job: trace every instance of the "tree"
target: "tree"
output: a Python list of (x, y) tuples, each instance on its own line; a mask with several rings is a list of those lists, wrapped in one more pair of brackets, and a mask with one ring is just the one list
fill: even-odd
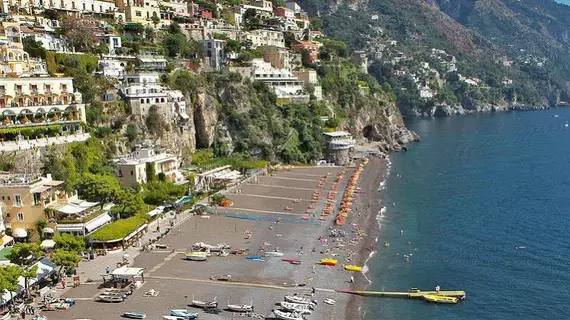
[(149, 109), (147, 118), (145, 122), (148, 130), (153, 135), (157, 137), (162, 137), (164, 130), (167, 125), (163, 119), (163, 116), (159, 113), (159, 109), (156, 105), (152, 105)]
[(127, 216), (131, 216), (142, 210), (144, 206), (144, 202), (142, 197), (140, 193), (135, 193), (128, 189), (123, 189), (118, 193), (117, 198), (118, 205), (121, 211), (119, 213), (120, 218), (123, 219), (127, 217)]
[(147, 162), (145, 165), (146, 177), (147, 182), (151, 182), (155, 180), (156, 180), (156, 171), (155, 164), (151, 162)]
[(153, 13), (153, 15), (151, 19), (152, 22), (155, 27), (159, 24), (161, 20), (160, 19), (156, 14), (157, 13)]
[(104, 204), (112, 200), (120, 190), (119, 182), (115, 176), (105, 174), (101, 175), (98, 175), (87, 173), (82, 178), (78, 186), (79, 194), (85, 199), (91, 201), (97, 201), (101, 203), (101, 208), (103, 208)]
[(54, 240), (56, 244), (58, 249), (63, 249), (67, 251), (72, 251), (77, 253), (83, 251), (85, 248), (85, 242), (83, 238), (79, 238), (72, 235), (64, 233), (64, 234), (54, 236), (53, 240)]
[(136, 125), (131, 123), (132, 124), (128, 124), (125, 132), (125, 136), (128, 138), (129, 142), (133, 142), (136, 141), (139, 135), (139, 131), (137, 126)]
[(22, 40), (23, 48), (30, 56), (31, 57), (46, 59), (46, 51), (41, 42), (37, 41), (36, 41), (31, 37), (27, 37)]
[(13, 304), (13, 292), (16, 292), (19, 288), (19, 277), (22, 276), (23, 272), (22, 268), (17, 266), (7, 265), (9, 266), (0, 267), (0, 293), (7, 289), (10, 293), (11, 303)]
[(52, 261), (58, 266), (61, 268), (58, 271), (58, 273), (61, 277), (61, 273), (64, 267), (73, 267), (77, 265), (81, 260), (81, 259), (77, 254), (76, 252), (64, 250), (65, 249), (58, 249), (54, 254)]
[(66, 38), (71, 42), (72, 46), (79, 50), (87, 51), (91, 50), (93, 46), (96, 42), (94, 37), (94, 33), (98, 25), (98, 20), (88, 16), (84, 16), (66, 15), (63, 21), (62, 29)]
[(40, 238), (43, 232), (43, 230), (47, 225), (47, 221), (42, 219), (43, 220), (39, 220), (35, 223), (36, 229), (37, 231), (40, 236)]
[(25, 288), (25, 292), (26, 296), (29, 296), (29, 279), (32, 279), (37, 278), (38, 267), (39, 266), (35, 265), (32, 267), (30, 267), (23, 269), (21, 275), (24, 279)]
[[(42, 255), (42, 251), (38, 244), (34, 243), (18, 243), (13, 246), (12, 250), (7, 256), (11, 263), (15, 264), (20, 266), (20, 275), (26, 274), (25, 279), (25, 286), (26, 294), (28, 291), (28, 278), (35, 277), (37, 276), (37, 268), (30, 267), (37, 262)], [(35, 271), (32, 275), (32, 272), (35, 268)]]
[(322, 30), (324, 26), (322, 19), (316, 17), (311, 19), (310, 20), (310, 29), (315, 30)]

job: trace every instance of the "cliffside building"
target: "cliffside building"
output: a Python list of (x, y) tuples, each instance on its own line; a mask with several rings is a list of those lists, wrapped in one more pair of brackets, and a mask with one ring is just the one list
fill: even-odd
[(327, 151), (326, 158), (328, 162), (343, 166), (347, 165), (351, 163), (354, 152), (355, 141), (350, 133), (341, 131), (337, 131), (335, 132), (325, 132), (324, 134)]
[(184, 181), (184, 176), (179, 172), (180, 163), (178, 157), (169, 153), (164, 149), (157, 149), (150, 147), (137, 146), (135, 150), (128, 156), (116, 160), (118, 169), (117, 175), (122, 184), (126, 186), (133, 187), (140, 183), (145, 183), (148, 181), (147, 172), (147, 165), (153, 166), (156, 175), (163, 173), (168, 181), (175, 183), (179, 183)]

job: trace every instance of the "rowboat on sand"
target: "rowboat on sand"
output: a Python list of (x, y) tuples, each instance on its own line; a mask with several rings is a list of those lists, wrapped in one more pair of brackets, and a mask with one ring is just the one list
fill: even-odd
[(146, 313), (138, 312), (125, 312), (122, 314), (122, 318), (123, 317), (134, 319), (145, 319), (146, 317)]
[(185, 257), (187, 260), (196, 261), (206, 261), (208, 258), (208, 253), (206, 252), (199, 252), (193, 251), (195, 252), (187, 252), (185, 253)]
[(332, 266), (336, 266), (337, 262), (337, 260), (336, 259), (328, 258), (324, 258), (320, 260), (319, 264), (323, 265)]
[(215, 297), (213, 301), (208, 301), (196, 300), (192, 299), (191, 302), (191, 306), (192, 306), (200, 308), (217, 308), (218, 304), (218, 303)]
[(273, 312), (275, 316), (276, 319), (289, 320), (303, 320), (303, 318), (301, 314), (293, 312), (286, 312), (278, 310), (273, 310)]
[(353, 265), (345, 265), (344, 268), (345, 270), (350, 271), (358, 272), (362, 271), (362, 267), (361, 266)]
[(298, 296), (286, 296), (285, 295), (284, 300), (291, 303), (302, 304), (303, 304), (307, 305), (311, 303), (310, 299), (305, 298)]
[(230, 304), (228, 301), (227, 308), (229, 310), (237, 312), (253, 312), (254, 308), (253, 304), (248, 304), (250, 305), (245, 304), (241, 305)]

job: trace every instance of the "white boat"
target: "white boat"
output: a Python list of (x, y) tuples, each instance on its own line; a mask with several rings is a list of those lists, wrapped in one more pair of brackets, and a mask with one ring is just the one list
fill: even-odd
[(125, 298), (125, 296), (121, 294), (116, 294), (114, 295), (99, 295), (98, 297), (99, 301), (108, 302), (123, 302)]
[(198, 317), (198, 313), (190, 313), (185, 309), (174, 309), (170, 311), (170, 316), (180, 317), (187, 320), (190, 319), (195, 319)]
[(289, 311), (294, 311), (303, 314), (311, 314), (312, 312), (309, 305), (303, 304), (299, 304), (287, 302), (282, 301), (284, 302), (280, 302), (280, 305), (282, 309)]
[(280, 257), (284, 256), (284, 253), (277, 251), (270, 251), (265, 253), (265, 257)]
[(208, 258), (208, 253), (206, 252), (187, 252), (185, 253), (185, 257), (187, 260), (196, 261), (206, 261)]
[(284, 299), (288, 302), (307, 305), (311, 303), (310, 299), (305, 298), (298, 296), (285, 296)]
[(334, 300), (329, 298), (324, 300), (323, 301), (323, 302), (330, 305), (333, 305), (337, 302)]
[(168, 320), (185, 320), (185, 318), (176, 316), (163, 316), (163, 318), (161, 319)]
[(273, 312), (275, 316), (276, 319), (289, 320), (304, 320), (302, 315), (298, 313), (292, 312), (285, 312), (278, 310), (273, 310)]
[(215, 297), (213, 301), (211, 301), (193, 300), (191, 301), (191, 305), (200, 308), (217, 308), (218, 304), (219, 303), (215, 300), (217, 299)]
[(230, 304), (228, 301), (227, 308), (227, 309), (237, 312), (253, 312), (254, 309), (253, 304), (248, 305), (246, 304), (240, 305)]
[(138, 312), (125, 312), (121, 315), (124, 317), (134, 319), (145, 319), (146, 317), (146, 313)]

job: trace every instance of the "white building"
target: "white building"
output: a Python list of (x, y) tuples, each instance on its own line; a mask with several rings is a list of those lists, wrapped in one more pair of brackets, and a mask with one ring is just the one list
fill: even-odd
[(106, 77), (116, 78), (117, 79), (122, 78), (125, 71), (125, 66), (127, 65), (126, 61), (117, 59), (109, 58), (104, 58), (99, 61), (99, 66), (102, 71), (103, 75)]
[(226, 41), (222, 40), (212, 39), (198, 41), (203, 45), (204, 53), (204, 59), (208, 62), (207, 65), (211, 70), (220, 71), (223, 65), (225, 65), (227, 61), (227, 56), (225, 51)]
[(53, 214), (56, 221), (56, 230), (60, 233), (68, 233), (77, 236), (87, 236), (105, 225), (111, 222), (112, 219), (106, 210), (101, 210), (99, 202), (90, 202), (78, 199), (76, 196), (67, 203), (51, 205), (50, 210)]
[(253, 79), (256, 81), (262, 82), (274, 89), (279, 102), (307, 103), (310, 100), (310, 96), (305, 87), (305, 83), (295, 76), (289, 71), (285, 69), (277, 69), (271, 66), (271, 63), (266, 62), (262, 59), (252, 59), (253, 73)]
[(123, 185), (132, 187), (148, 181), (147, 172), (147, 164), (154, 166), (154, 170), (156, 175), (164, 174), (167, 181), (178, 183), (184, 182), (184, 177), (179, 170), (180, 163), (178, 157), (169, 153), (164, 149), (157, 149), (150, 147), (137, 146), (135, 150), (128, 156), (116, 160), (118, 169), (117, 176)]
[(284, 35), (282, 31), (278, 31), (261, 29), (247, 32), (240, 35), (241, 42), (249, 40), (252, 44), (252, 48), (256, 48), (262, 46), (273, 46), (285, 48), (285, 44)]

